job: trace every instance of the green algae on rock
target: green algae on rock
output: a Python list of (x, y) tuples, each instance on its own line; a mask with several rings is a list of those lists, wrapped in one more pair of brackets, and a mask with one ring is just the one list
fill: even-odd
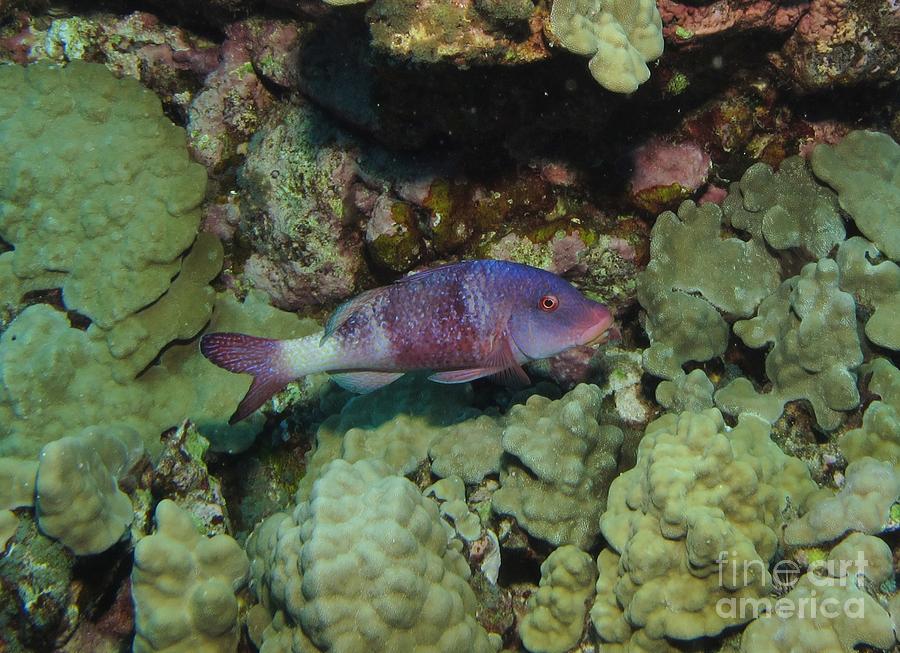
[(195, 653), (199, 651), (233, 652), (237, 650), (240, 632), (238, 602), (235, 594), (246, 582), (249, 566), (247, 556), (234, 539), (221, 533), (209, 539), (197, 532), (189, 514), (169, 500), (162, 500), (155, 510), (157, 532), (142, 539), (135, 548), (132, 575), (132, 593), (135, 609), (135, 628), (134, 653)]
[(291, 516), (279, 512), (262, 523), (248, 541), (254, 592), (275, 619), (263, 634), (262, 653), (333, 651), (441, 650), (450, 653), (488, 653), (494, 650), (483, 628), (474, 620), (475, 596), (467, 582), (470, 572), (465, 560), (455, 547), (449, 526), (440, 519), (437, 504), (425, 496), (407, 479), (393, 475), (381, 461), (363, 460), (352, 464), (339, 459), (328, 465), (313, 486), (308, 501), (300, 500)]
[(589, 68), (594, 79), (606, 89), (619, 93), (632, 93), (651, 76), (646, 63), (660, 57), (664, 48), (661, 17), (653, 0), (553, 0), (550, 17), (550, 30), (565, 48), (576, 54), (590, 56)]
[[(194, 241), (200, 217), (198, 208), (206, 189), (206, 170), (188, 159), (184, 130), (172, 124), (163, 113), (158, 98), (134, 80), (118, 80), (101, 65), (74, 62), (63, 68), (38, 64), (27, 67), (0, 65), (0, 181), (0, 236), (16, 248), (0, 256), (4, 302), (17, 304), (23, 292), (61, 287), (66, 306), (85, 315), (106, 330), (163, 296), (181, 267), (181, 255)], [(79, 183), (71, 183), (72, 168), (79, 170)]]
[(900, 146), (886, 133), (868, 131), (853, 131), (836, 145), (819, 144), (812, 152), (811, 163), (814, 174), (837, 191), (840, 205), (852, 218), (861, 232), (892, 260), (900, 262)]
[[(712, 409), (701, 413), (666, 414), (649, 425), (640, 443), (635, 467), (619, 476), (610, 487), (608, 507), (601, 519), (601, 529), (612, 550), (604, 550), (598, 559), (597, 597), (590, 615), (601, 641), (651, 650), (666, 650), (663, 639), (689, 640), (716, 635), (728, 627), (749, 621), (752, 615), (724, 614), (716, 609), (717, 600), (757, 599), (767, 595), (772, 585), (767, 565), (777, 550), (787, 504), (802, 506), (815, 487), (803, 462), (784, 454), (769, 437), (769, 426), (753, 416), (742, 416), (735, 428), (727, 430), (719, 410)], [(726, 572), (720, 577), (723, 550), (728, 552)], [(733, 581), (730, 565), (736, 565)]]

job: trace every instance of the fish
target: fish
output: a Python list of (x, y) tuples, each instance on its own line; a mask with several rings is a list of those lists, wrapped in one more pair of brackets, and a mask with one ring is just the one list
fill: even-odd
[(551, 357), (576, 346), (606, 342), (615, 319), (607, 306), (588, 298), (564, 278), (547, 271), (519, 263), (495, 260), (473, 260), (439, 266), (406, 276), (389, 285), (368, 290), (340, 305), (329, 318), (322, 332), (295, 339), (279, 340), (225, 332), (203, 334), (199, 351), (216, 366), (232, 372), (253, 375), (252, 384), (229, 422), (233, 424), (246, 418), (290, 382), (312, 373), (328, 372), (337, 384), (356, 393), (367, 393), (384, 386), (410, 372), (430, 371), (429, 380), (441, 383), (463, 383), (486, 377), (514, 386), (527, 386), (531, 381), (522, 367), (526, 362)]

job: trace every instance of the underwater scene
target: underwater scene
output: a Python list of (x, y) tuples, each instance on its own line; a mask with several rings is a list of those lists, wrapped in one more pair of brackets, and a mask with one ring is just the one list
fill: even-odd
[(900, 6), (896, 0), (0, 0), (0, 653), (824, 653), (900, 651)]

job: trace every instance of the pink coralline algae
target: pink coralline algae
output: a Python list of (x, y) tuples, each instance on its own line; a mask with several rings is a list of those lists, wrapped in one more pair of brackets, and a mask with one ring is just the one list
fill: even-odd
[(696, 144), (689, 142), (672, 144), (658, 139), (654, 139), (637, 148), (632, 155), (634, 170), (629, 183), (630, 194), (635, 204), (653, 213), (657, 213), (689, 197), (705, 184), (711, 167), (711, 157)]
[(807, 8), (807, 3), (782, 3), (777, 0), (720, 0), (702, 5), (674, 0), (659, 0), (657, 4), (663, 21), (665, 40), (672, 43), (696, 43), (695, 39), (721, 34), (725, 32), (736, 32), (754, 29), (765, 29), (778, 33), (789, 31), (796, 24)]
[(274, 103), (274, 98), (261, 79), (264, 74), (277, 84), (289, 85), (293, 79), (300, 33), (294, 25), (254, 20), (231, 24), (225, 28), (227, 38), (222, 45), (219, 65), (204, 81), (205, 88), (196, 97), (190, 107), (188, 123), (189, 144), (195, 158), (213, 171), (218, 171), (233, 161), (259, 127), (264, 117)]
[(799, 22), (794, 32), (781, 51), (770, 55), (771, 62), (803, 90), (811, 91), (868, 82), (894, 82), (900, 72), (900, 50), (897, 46), (897, 26), (900, 19), (900, 8), (888, 0), (872, 3), (853, 3), (848, 0), (812, 0), (808, 11)]

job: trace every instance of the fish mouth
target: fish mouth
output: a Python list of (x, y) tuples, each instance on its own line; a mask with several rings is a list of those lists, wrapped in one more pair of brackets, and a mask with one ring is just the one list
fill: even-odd
[(601, 321), (585, 330), (580, 336), (578, 340), (578, 345), (594, 345), (606, 343), (611, 337), (614, 338), (618, 335), (618, 329), (612, 326), (612, 319)]

